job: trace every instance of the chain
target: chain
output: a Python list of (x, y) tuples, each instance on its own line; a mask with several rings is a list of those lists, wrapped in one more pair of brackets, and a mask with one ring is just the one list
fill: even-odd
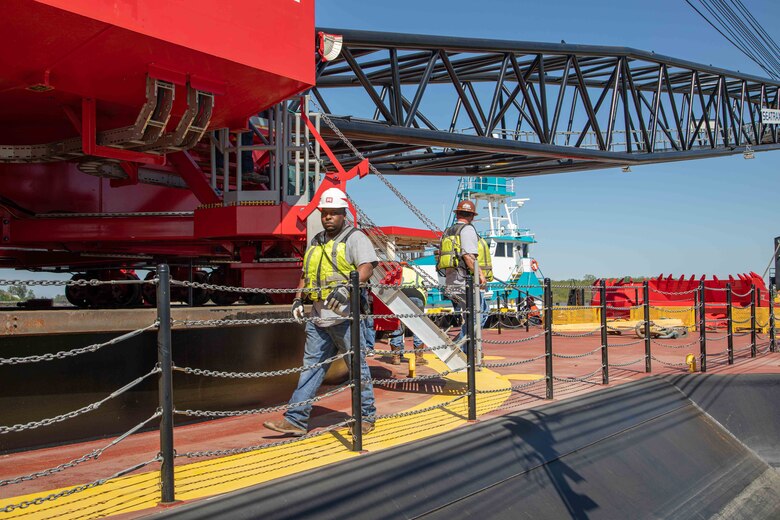
[[(415, 354), (429, 352), (433, 352), (437, 350), (451, 349), (453, 345), (449, 344), (442, 345), (433, 347), (425, 347), (413, 349), (408, 349), (404, 348), (403, 351), (404, 354)], [(401, 351), (375, 349), (374, 352), (380, 354), (399, 354)]]
[(508, 288), (519, 289), (528, 289), (541, 288), (541, 285), (527, 285), (495, 280), (495, 281), (488, 283), (492, 287)]
[(663, 313), (682, 313), (689, 312), (695, 309), (701, 305), (684, 307), (680, 309), (673, 310), (668, 307), (663, 307), (659, 306), (649, 305), (649, 308), (660, 311)]
[(63, 359), (86, 353), (95, 352), (106, 346), (117, 344), (121, 342), (139, 335), (144, 332), (159, 326), (159, 320), (146, 327), (129, 332), (106, 342), (91, 345), (66, 351), (60, 351), (56, 353), (51, 353), (22, 357), (0, 358), (0, 366), (7, 365), (15, 365), (29, 363), (33, 363), (58, 359)]
[(751, 322), (751, 318), (747, 318), (749, 319), (741, 320), (732, 319), (732, 323), (742, 324)]
[(706, 287), (705, 285), (704, 289), (707, 291), (717, 291), (722, 292), (727, 291), (730, 289), (723, 287), (725, 288), (711, 287)]
[(81, 286), (79, 287), (110, 285), (129, 285), (152, 284), (157, 284), (160, 279), (157, 278), (146, 280), (101, 280), (95, 279), (63, 280), (8, 280), (0, 279), (0, 286)]
[(414, 382), (441, 378), (453, 373), (461, 372), (470, 367), (468, 365), (462, 368), (453, 370), (447, 370), (443, 372), (427, 375), (412, 377), (393, 379), (371, 379), (372, 384), (377, 385), (397, 384), (400, 383)]
[(255, 288), (231, 286), (178, 280), (172, 279), (170, 284), (177, 286), (223, 292), (232, 292), (262, 294), (293, 294), (298, 292), (307, 293), (316, 292), (322, 289), (314, 288)]
[(477, 338), (477, 342), (487, 344), (506, 345), (527, 342), (545, 335), (547, 331), (543, 331), (534, 335), (523, 338), (511, 340), (490, 340), (482, 338)]
[(726, 335), (718, 336), (719, 337), (711, 336), (706, 336), (707, 343), (711, 341), (714, 342), (726, 340), (729, 336), (728, 334), (724, 334)]
[(750, 332), (746, 332), (738, 333), (734, 332), (733, 334), (732, 332), (732, 336), (739, 337), (749, 335), (752, 333)]
[[(412, 313), (408, 314), (360, 314), (360, 320), (377, 319), (398, 319), (409, 318), (424, 317), (428, 316), (424, 313)], [(452, 313), (448, 313), (448, 315), (466, 315), (470, 313), (465, 310), (463, 311), (453, 311)]]
[(0, 435), (10, 433), (15, 433), (53, 424), (74, 418), (97, 409), (106, 402), (120, 395), (141, 382), (148, 377), (161, 372), (158, 365), (148, 373), (138, 378), (115, 391), (100, 401), (90, 404), (81, 408), (58, 416), (37, 421), (33, 421), (23, 424), (18, 424), (11, 426), (0, 426)]
[(257, 372), (236, 372), (207, 370), (188, 367), (182, 367), (174, 366), (172, 370), (194, 375), (212, 377), (218, 377), (234, 379), (247, 379), (271, 377), (275, 377), (298, 373), (328, 365), (333, 362), (349, 355), (352, 351), (348, 351), (334, 356), (325, 360), (311, 365), (273, 371)]
[(601, 367), (594, 371), (589, 374), (579, 377), (563, 377), (553, 376), (553, 380), (560, 382), (586, 382), (591, 377), (602, 371)]
[(579, 334), (570, 334), (562, 333), (554, 331), (551, 333), (555, 336), (558, 336), (568, 338), (580, 338), (589, 336), (593, 335), (601, 329), (597, 329), (595, 330)]
[[(254, 325), (277, 324), (283, 324), (312, 322), (321, 319), (317, 317), (291, 318), (269, 318), (243, 319), (222, 319), (200, 320), (173, 320), (172, 323), (187, 327), (196, 326), (214, 326), (237, 325)], [(337, 318), (340, 320), (352, 320), (351, 316)]]
[(444, 408), (470, 395), (471, 393), (467, 392), (443, 403), (416, 410), (394, 413), (395, 414), (373, 415), (364, 418), (367, 419), (386, 419), (406, 417), (417, 415), (438, 409)]
[(699, 340), (697, 339), (689, 343), (684, 344), (680, 345), (674, 345), (666, 344), (652, 338), (653, 343), (665, 348), (674, 349), (680, 349), (688, 347), (699, 344)]
[(640, 305), (626, 306), (615, 306), (605, 305), (606, 309), (611, 310), (630, 310), (642, 308), (645, 306), (641, 304)]
[(623, 343), (608, 343), (608, 347), (625, 347), (634, 345), (642, 343), (646, 340), (644, 338), (639, 340)]
[(751, 295), (753, 291), (751, 288), (749, 291), (743, 294), (740, 294), (732, 291), (732, 295), (737, 297), (738, 298), (746, 297)]
[(686, 367), (689, 365), (686, 363), (679, 363), (667, 362), (655, 357), (651, 355), (651, 359), (664, 365), (672, 367)]
[(254, 415), (275, 412), (281, 410), (306, 406), (325, 399), (342, 392), (355, 386), (351, 383), (340, 386), (333, 390), (306, 400), (294, 403), (287, 403), (266, 408), (232, 411), (219, 411), (197, 410), (174, 410), (175, 414), (193, 417), (228, 417)]
[(583, 358), (592, 355), (597, 352), (603, 348), (600, 346), (590, 351), (585, 353), (568, 355), (564, 354), (552, 353), (553, 357), (564, 359), (574, 359)]
[(78, 458), (51, 468), (11, 479), (4, 480), (0, 480), (0, 487), (23, 482), (35, 480), (39, 478), (53, 475), (76, 466), (90, 460), (97, 460), (105, 451), (139, 430), (148, 423), (162, 415), (159, 409), (152, 416), (132, 428), (103, 447), (94, 450)]
[(650, 290), (656, 293), (666, 295), (680, 295), (691, 294), (696, 292), (700, 289), (697, 288), (684, 291), (662, 291), (658, 289), (652, 288), (650, 288)]
[(355, 421), (351, 418), (341, 422), (327, 427), (323, 429), (290, 439), (275, 442), (266, 444), (254, 445), (242, 448), (237, 448), (221, 450), (203, 451), (188, 452), (177, 455), (177, 457), (196, 458), (207, 457), (236, 455), (260, 450), (297, 443), (312, 438), (321, 436), (335, 430), (348, 426)]
[(568, 289), (589, 289), (598, 290), (598, 287), (591, 285), (578, 285), (556, 284), (551, 284), (550, 286), (551, 288)]
[[(366, 234), (375, 246), (381, 256), (385, 257), (389, 261), (394, 261), (394, 259), (388, 258), (386, 254), (387, 246), (391, 241), (381, 228), (379, 228), (354, 200), (348, 197), (359, 217), (360, 222), (366, 227), (371, 228), (371, 234)], [(409, 267), (413, 269), (421, 278), (424, 287), (448, 287), (438, 285), (438, 280), (434, 280), (429, 273), (413, 263), (409, 263)], [(382, 286), (397, 289), (400, 287), (393, 285), (377, 284), (377, 287)], [(457, 288), (455, 285), (449, 287)]]
[(543, 354), (532, 358), (517, 361), (501, 363), (484, 363), (479, 366), (487, 368), (500, 368), (513, 366), (525, 364), (533, 362), (547, 357), (547, 354)]
[[(449, 291), (457, 290), (461, 290), (464, 288), (462, 286), (450, 285), (434, 283), (435, 284), (430, 284), (426, 282), (423, 282), (423, 286), (427, 289), (438, 289), (444, 292)], [(399, 285), (391, 284), (373, 283), (367, 282), (359, 284), (363, 288), (393, 289), (398, 290), (403, 288)]]
[(477, 390), (476, 393), (479, 394), (487, 394), (516, 391), (525, 388), (535, 385), (547, 379), (545, 376), (541, 378), (524, 383), (512, 386), (508, 388), (504, 388), (487, 390)]
[(109, 481), (138, 470), (153, 463), (162, 461), (161, 456), (157, 455), (153, 459), (143, 462), (122, 470), (109, 477), (96, 480), (87, 484), (72, 488), (56, 493), (50, 494), (46, 496), (24, 501), (17, 504), (8, 505), (0, 510), (3, 513), (9, 513), (17, 509), (24, 509), (32, 505), (42, 505), (48, 501), (52, 501), (62, 497), (68, 496), (93, 488), (97, 487)]
[(642, 356), (636, 360), (624, 363), (609, 363), (608, 366), (611, 367), (624, 367), (628, 366), (644, 361), (646, 358), (646, 356)]
[[(411, 211), (431, 230), (437, 232), (441, 231), (431, 219), (430, 219), (410, 201), (382, 174), (369, 162), (369, 170), (394, 193), (407, 207)], [(365, 157), (338, 128), (319, 105), (314, 100), (310, 100), (313, 104), (320, 109), (322, 119), (331, 129), (350, 149), (358, 159), (365, 160)]]

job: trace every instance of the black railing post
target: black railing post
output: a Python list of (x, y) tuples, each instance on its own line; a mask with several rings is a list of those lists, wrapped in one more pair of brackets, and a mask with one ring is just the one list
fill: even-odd
[(467, 380), (468, 394), (467, 398), (468, 408), (468, 421), (476, 421), (476, 337), (475, 339), (477, 313), (474, 295), (474, 285), (472, 277), (467, 277), (466, 290), (466, 303), (468, 314), (464, 317), (467, 321), (467, 340), (468, 344), (467, 355)]
[(543, 298), (544, 316), (545, 340), (545, 362), (546, 384), (546, 399), (553, 399), (554, 395), (553, 381), (553, 361), (552, 338), (552, 325), (553, 317), (551, 283), (549, 278), (544, 278), (544, 294)]
[[(501, 309), (501, 296), (499, 292), (496, 292), (497, 297), (496, 298), (496, 314), (497, 324), (496, 322), (498, 336), (502, 334), (501, 317), (502, 314)], [(507, 299), (507, 310), (508, 308), (508, 297)]]
[(775, 324), (774, 305), (775, 291), (775, 287), (772, 285), (770, 285), (768, 297), (769, 297), (769, 318), (768, 323), (769, 327), (770, 347), (770, 352), (776, 352)]
[(352, 406), (353, 426), (352, 430), (353, 436), (353, 451), (359, 452), (363, 450), (362, 443), (362, 405), (361, 392), (362, 388), (361, 359), (363, 354), (361, 349), (360, 290), (359, 275), (357, 271), (351, 271), (350, 276), (350, 312), (352, 320), (350, 331), (351, 354), (350, 362), (352, 377)]
[(705, 284), (703, 280), (699, 284), (698, 300), (699, 316), (699, 333), (700, 337), (699, 341), (700, 345), (700, 360), (701, 372), (706, 372), (707, 368), (706, 361), (707, 361), (706, 342), (706, 309)]
[(728, 364), (732, 365), (734, 362), (733, 326), (733, 311), (732, 294), (731, 283), (726, 283), (727, 295), (727, 342)]
[(606, 291), (606, 281), (602, 279), (599, 286), (600, 304), (601, 341), (602, 375), (602, 384), (606, 385), (609, 384), (609, 371), (608, 348), (607, 310)]
[(649, 287), (649, 283), (646, 279), (643, 283), (643, 319), (645, 326), (645, 369), (646, 373), (650, 373), (652, 369), (651, 362), (651, 344), (652, 340), (650, 328), (650, 306)]
[(751, 346), (751, 358), (755, 358), (757, 353), (756, 340), (756, 289), (755, 284), (751, 284), (750, 316)]
[(160, 264), (157, 269), (157, 305), (158, 335), (157, 339), (158, 363), (161, 370), (158, 386), (159, 405), (161, 414), (160, 429), (160, 451), (162, 458), (160, 473), (161, 483), (161, 503), (170, 503), (175, 501), (174, 473), (174, 461), (175, 457), (173, 435), (174, 422), (173, 417), (172, 358), (170, 290), (170, 272), (168, 264)]

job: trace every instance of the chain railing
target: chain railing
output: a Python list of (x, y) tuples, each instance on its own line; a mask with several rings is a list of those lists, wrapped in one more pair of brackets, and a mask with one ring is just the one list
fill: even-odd
[[(159, 358), (153, 368), (100, 399), (77, 409), (51, 417), (0, 427), (0, 435), (24, 433), (34, 429), (47, 427), (78, 418), (97, 410), (107, 403), (139, 388), (144, 383), (155, 376), (164, 377), (164, 362)], [(10, 478), (0, 479), (0, 487), (7, 486), (11, 489), (15, 485), (57, 475), (90, 461), (96, 461), (107, 451), (150, 426), (165, 414), (159, 407), (151, 416), (133, 426), (104, 445), (63, 463)], [(79, 356), (87, 356), (108, 347), (120, 344), (156, 329), (160, 340), (160, 333), (168, 325), (160, 319), (161, 313), (159, 307), (157, 319), (149, 325), (124, 333), (104, 342), (48, 353), (0, 358), (0, 366), (34, 365), (38, 363), (59, 361)], [(164, 464), (164, 456), (161, 450), (151, 459), (132, 465), (103, 478), (91, 482), (4, 506), (0, 511), (6, 513), (41, 505), (95, 488), (159, 462)], [(100, 280), (96, 279), (58, 280), (0, 280), (0, 286), (34, 286), (87, 287), (152, 284), (157, 286), (158, 302), (165, 302), (159, 297), (162, 288), (158, 277), (146, 280)]]
[[(624, 306), (607, 304), (607, 287), (584, 286), (601, 295), (600, 304), (592, 307), (601, 320), (590, 331), (572, 332), (553, 322), (556, 313), (570, 306), (552, 306), (552, 287), (574, 287), (554, 285), (545, 278), (540, 332), (499, 339), (475, 336), (474, 325), (483, 312), (475, 310), (473, 291), (466, 290), (466, 308), (449, 314), (462, 316), (467, 326), (466, 345), (470, 346), (467, 365), (461, 369), (436, 371), (409, 377), (375, 378), (361, 372), (362, 344), (354, 335), (347, 349), (316, 363), (265, 371), (219, 370), (201, 366), (180, 366), (172, 362), (171, 326), (186, 328), (290, 324), (307, 325), (319, 318), (278, 317), (246, 319), (172, 319), (170, 312), (170, 287), (175, 286), (246, 293), (285, 294), (308, 290), (295, 288), (249, 288), (171, 280), (166, 266), (160, 266), (156, 278), (142, 282), (157, 284), (157, 319), (152, 324), (123, 334), (104, 342), (49, 354), (0, 358), (0, 366), (48, 362), (90, 354), (157, 328), (160, 357), (154, 368), (100, 400), (73, 411), (49, 418), (8, 426), (0, 426), (0, 434), (17, 433), (73, 419), (95, 410), (108, 401), (131, 390), (153, 376), (160, 376), (160, 406), (154, 414), (101, 447), (53, 467), (0, 481), (0, 487), (47, 477), (99, 458), (107, 450), (160, 419), (160, 452), (156, 457), (99, 480), (5, 507), (4, 512), (41, 504), (90, 489), (154, 463), (160, 462), (161, 502), (176, 500), (172, 469), (175, 457), (190, 459), (236, 455), (300, 442), (345, 428), (351, 429), (353, 450), (362, 450), (362, 422), (416, 416), (447, 408), (465, 398), (469, 419), (476, 418), (478, 396), (492, 395), (507, 400), (503, 394), (524, 394), (524, 402), (541, 397), (523, 391), (544, 382), (546, 399), (553, 399), (556, 386), (563, 389), (584, 384), (599, 384), (594, 378), (601, 372), (601, 384), (609, 384), (609, 369), (623, 368), (645, 363), (645, 371), (650, 373), (652, 360), (669, 369), (689, 368), (689, 364), (659, 357), (651, 351), (653, 346), (676, 351), (700, 345), (701, 370), (705, 372), (707, 356), (712, 357), (714, 364), (733, 364), (734, 355), (749, 351), (753, 356), (774, 351), (774, 315), (771, 306), (768, 319), (758, 320), (754, 305), (749, 319), (733, 319), (730, 307), (726, 320), (728, 332), (720, 335), (706, 334), (709, 323), (720, 325), (723, 320), (708, 320), (703, 312), (718, 305), (706, 302), (704, 294), (714, 289), (701, 287), (690, 291), (655, 291), (670, 296), (698, 295), (695, 305), (678, 308), (653, 304), (645, 290), (642, 302)], [(173, 416), (203, 419), (263, 415), (311, 405), (338, 395), (351, 390), (352, 414), (348, 419), (292, 439), (225, 449), (190, 451), (178, 454), (173, 449)], [(212, 410), (175, 407), (172, 398), (172, 375), (178, 373), (193, 377), (235, 379), (263, 379), (287, 376), (324, 368), (341, 359), (350, 363), (350, 377), (346, 383), (305, 400), (247, 409)], [(461, 392), (445, 402), (408, 411), (362, 416), (360, 390), (367, 382), (379, 387), (442, 380), (461, 372), (466, 372), (466, 385)], [(685, 328), (699, 328), (699, 339), (678, 344), (655, 332), (651, 311), (658, 314), (697, 313), (699, 322)], [(544, 375), (515, 385), (481, 389), (477, 387), (476, 371), (497, 370), (544, 362)], [(413, 314), (361, 314), (358, 292), (362, 288), (377, 288), (377, 284), (359, 283), (355, 272), (350, 281), (350, 314), (343, 318), (357, 324), (372, 319), (401, 319), (425, 316), (424, 312)], [(499, 362), (477, 362), (473, 354), (477, 349), (517, 347), (533, 349), (535, 339), (544, 344), (544, 352), (525, 354), (522, 358)], [(601, 359), (595, 370), (581, 375), (570, 375), (569, 361), (595, 356), (601, 352)], [(576, 341), (601, 333), (601, 343), (592, 349), (577, 353), (556, 350), (556, 343), (574, 347)], [(606, 318), (609, 311), (643, 311), (643, 317), (632, 328)], [(610, 351), (645, 344), (645, 352), (637, 358), (609, 360)], [(403, 350), (407, 354), (435, 353), (440, 350), (453, 348), (454, 342)], [(92, 280), (56, 281), (50, 285), (96, 285), (104, 282)], [(733, 338), (751, 335), (750, 345), (734, 349)], [(726, 350), (707, 353), (707, 343), (728, 342)], [(757, 342), (757, 330), (767, 329), (771, 335), (769, 341)], [(615, 341), (613, 336), (636, 332), (637, 340)], [(741, 333), (732, 331), (733, 325), (749, 324), (750, 330)], [(377, 350), (378, 354), (396, 354), (394, 350)], [(752, 288), (746, 296), (757, 294)], [(4, 279), (1, 283), (15, 283)]]

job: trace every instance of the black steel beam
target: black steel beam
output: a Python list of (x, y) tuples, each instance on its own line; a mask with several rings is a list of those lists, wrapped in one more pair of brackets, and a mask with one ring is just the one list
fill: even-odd
[[(374, 157), (387, 171), (444, 174), (458, 170), (486, 174), (522, 175), (672, 161), (740, 153), (750, 146), (755, 152), (778, 148), (778, 130), (762, 122), (759, 109), (777, 106), (780, 82), (629, 48), (460, 38), (331, 29), (322, 30), (344, 36), (342, 55), (331, 63), (319, 63), (317, 85), (312, 91), (320, 106), (329, 114), (336, 101), (328, 103), (330, 89), (349, 89), (357, 111), (369, 106), (373, 114), (352, 113), (353, 118), (333, 117), (342, 132)], [(330, 141), (347, 165), (355, 162), (348, 147), (329, 136)], [(453, 108), (449, 127), (432, 114), (441, 112), (442, 100)], [(445, 150), (467, 152), (460, 158), (436, 155)], [(561, 134), (558, 129), (561, 118), (568, 120), (567, 130)], [(403, 96), (402, 87), (414, 92), (411, 101)], [(520, 132), (525, 120), (532, 131)]]

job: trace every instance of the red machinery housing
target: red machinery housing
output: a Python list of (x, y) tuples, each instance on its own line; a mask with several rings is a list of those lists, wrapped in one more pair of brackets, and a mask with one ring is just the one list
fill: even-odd
[[(300, 252), (305, 244), (306, 226), (296, 215), (311, 193), (293, 192), (286, 182), (286, 163), (276, 159), (289, 134), (290, 118), (277, 104), (311, 87), (315, 83), (314, 2), (237, 0), (223, 3), (200, 0), (5, 0), (1, 44), (8, 52), (0, 53), (0, 195), (1, 228), (0, 267), (70, 270), (87, 279), (136, 276), (129, 268), (165, 261), (174, 264), (174, 276), (205, 281), (207, 273), (193, 266), (221, 266), (209, 275), (214, 282), (248, 286), (278, 287), (294, 285), (300, 271)], [(85, 306), (125, 305), (140, 302), (133, 296), (115, 297), (78, 293), (75, 303)], [(217, 303), (231, 303), (235, 295), (215, 295)], [(264, 114), (252, 124), (250, 117)]]
[[(749, 307), (752, 297), (751, 288), (755, 287), (758, 298), (756, 302), (759, 307), (769, 307), (769, 293), (763, 280), (758, 274), (752, 272), (748, 274), (740, 274), (722, 280), (715, 276), (708, 279), (704, 275), (697, 279), (694, 275), (675, 278), (671, 275), (662, 275), (648, 280), (651, 304), (660, 307), (691, 307), (695, 305), (700, 282), (704, 282), (708, 318), (715, 320), (725, 318), (727, 297), (726, 284), (730, 284), (732, 292), (732, 306)], [(606, 297), (608, 307), (606, 315), (610, 318), (628, 318), (630, 314), (630, 307), (644, 304), (643, 291), (643, 284), (629, 279), (605, 279), (607, 288)], [(601, 298), (597, 289), (601, 281), (594, 282), (591, 303), (592, 307), (601, 305)]]

